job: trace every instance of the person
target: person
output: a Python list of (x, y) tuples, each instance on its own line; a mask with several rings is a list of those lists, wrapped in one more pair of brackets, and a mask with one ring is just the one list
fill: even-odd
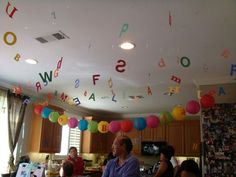
[(104, 170), (106, 165), (108, 161), (115, 158), (115, 155), (114, 157), (113, 152), (110, 152), (107, 157), (104, 161), (102, 167), (103, 172)]
[(63, 177), (72, 177), (74, 168), (74, 166), (72, 162), (68, 160), (66, 160), (62, 165), (62, 171), (63, 169), (62, 176)]
[(191, 160), (186, 160), (182, 162), (180, 167), (175, 177), (201, 177), (202, 175), (197, 163), (194, 160), (190, 159)]
[(158, 169), (154, 176), (155, 177), (173, 177), (174, 173), (174, 170), (172, 165), (170, 161), (171, 157), (173, 156), (173, 152), (171, 148), (169, 146), (165, 146), (167, 147), (162, 148), (160, 152), (160, 164)]
[(30, 163), (30, 157), (28, 155), (24, 155), (20, 157), (18, 162), (16, 166), (15, 172), (11, 173), (10, 177), (16, 177), (18, 169), (21, 163)]
[(171, 163), (174, 169), (174, 176), (175, 176), (179, 168), (179, 165), (177, 160), (175, 156), (174, 157), (175, 153), (175, 150), (173, 146), (171, 145), (167, 145), (167, 148), (169, 148), (171, 153), (171, 157), (172, 156), (170, 160)]
[(140, 177), (140, 168), (138, 159), (134, 156), (131, 153), (133, 147), (131, 139), (127, 136), (123, 135), (118, 135), (114, 140), (112, 146), (112, 151), (114, 156), (116, 156), (116, 158), (109, 160), (103, 172), (103, 173), (102, 177)]
[(78, 156), (77, 148), (75, 147), (70, 147), (69, 150), (69, 154), (67, 160), (72, 162), (73, 166), (73, 175), (71, 176), (74, 176), (83, 175), (84, 167), (84, 163), (82, 157)]

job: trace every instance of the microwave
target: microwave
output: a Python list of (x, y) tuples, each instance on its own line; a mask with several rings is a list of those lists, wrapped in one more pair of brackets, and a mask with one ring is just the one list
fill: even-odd
[(167, 142), (163, 141), (154, 141), (156, 142), (148, 141), (144, 141), (142, 142), (141, 143), (141, 155), (146, 156), (159, 156), (162, 148), (166, 146), (167, 144)]

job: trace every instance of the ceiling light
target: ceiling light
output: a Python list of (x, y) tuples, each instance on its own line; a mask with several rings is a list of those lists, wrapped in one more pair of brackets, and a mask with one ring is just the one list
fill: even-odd
[(26, 59), (25, 62), (27, 62), (29, 64), (37, 64), (39, 62), (37, 60), (33, 59)]
[(130, 42), (124, 42), (120, 44), (119, 47), (125, 50), (130, 50), (134, 48), (135, 46), (136, 45)]

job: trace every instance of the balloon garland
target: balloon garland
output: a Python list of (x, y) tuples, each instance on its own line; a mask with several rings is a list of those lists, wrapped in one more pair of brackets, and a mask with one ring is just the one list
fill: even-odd
[(62, 126), (68, 125), (70, 129), (71, 128), (77, 128), (81, 131), (89, 130), (92, 133), (100, 132), (101, 133), (106, 133), (110, 132), (112, 133), (116, 133), (120, 131), (126, 132), (130, 132), (134, 128), (139, 131), (143, 131), (146, 127), (151, 128), (158, 128), (159, 124), (164, 124), (169, 125), (172, 121), (174, 119), (178, 121), (182, 121), (186, 118), (186, 113), (193, 115), (199, 113), (201, 108), (210, 108), (214, 106), (215, 102), (213, 95), (208, 93), (202, 96), (199, 101), (193, 100), (188, 101), (185, 108), (180, 105), (173, 107), (172, 112), (164, 111), (160, 112), (159, 117), (155, 115), (151, 114), (145, 118), (141, 117), (134, 118), (133, 121), (125, 119), (126, 120), (118, 121), (114, 120), (110, 122), (102, 121), (98, 122), (94, 120), (87, 120), (83, 119), (79, 120), (75, 117), (69, 117), (63, 114), (59, 116), (59, 113), (54, 111), (43, 105), (38, 104), (34, 106), (34, 111), (36, 115), (40, 115), (44, 119), (49, 119), (53, 123), (58, 123)]

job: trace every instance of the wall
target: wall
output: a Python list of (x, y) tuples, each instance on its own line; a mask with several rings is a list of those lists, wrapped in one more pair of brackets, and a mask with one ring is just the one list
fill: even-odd
[[(216, 103), (235, 103), (236, 101), (236, 83), (232, 83), (230, 84), (224, 84), (208, 85), (204, 85), (200, 86), (201, 94), (202, 95), (212, 90), (216, 92), (216, 94), (214, 95)], [(219, 89), (222, 88), (224, 89), (222, 90), (226, 93), (224, 94), (223, 94), (224, 93), (219, 91), (223, 91)], [(220, 92), (221, 94), (219, 94)]]

